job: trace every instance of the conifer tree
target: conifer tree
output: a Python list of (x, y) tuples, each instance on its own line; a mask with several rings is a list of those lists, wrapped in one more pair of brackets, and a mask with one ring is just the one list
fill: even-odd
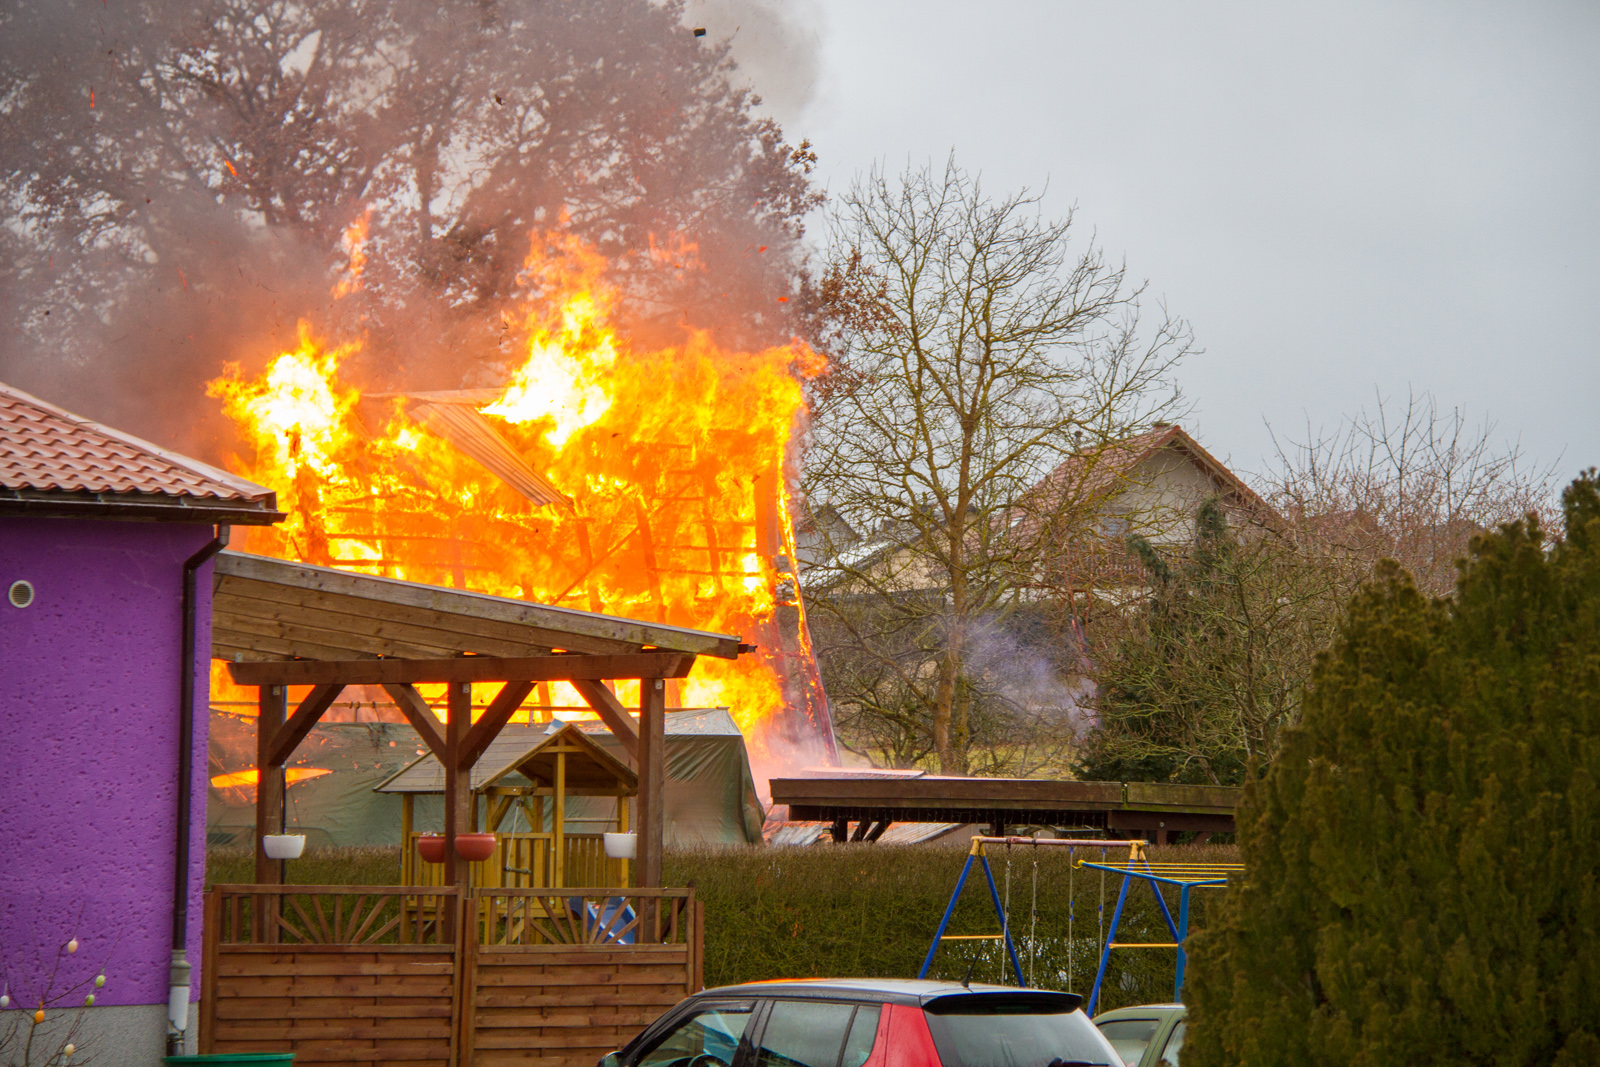
[(1267, 776), (1249, 787), (1239, 826), (1246, 874), (1229, 892), (1223, 917), (1193, 941), (1187, 1067), (1538, 1065), (1600, 1064), (1600, 747), (1600, 482), (1592, 469), (1564, 492), (1565, 539), (1550, 546), (1535, 522), (1515, 523), (1475, 540), (1452, 600), (1428, 600), (1392, 565), (1355, 602), (1334, 646), (1319, 663), (1302, 717)]

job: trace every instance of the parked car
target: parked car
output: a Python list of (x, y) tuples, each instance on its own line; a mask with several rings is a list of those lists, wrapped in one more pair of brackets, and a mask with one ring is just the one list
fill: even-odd
[(599, 1067), (996, 1067), (1121, 1067), (1115, 1051), (1082, 1011), (1083, 997), (1069, 993), (928, 981), (856, 979), (757, 982), (707, 990), (680, 1002), (622, 1049), (604, 1056)]
[(1108, 1040), (1121, 1058), (1119, 1062), (1128, 1067), (1178, 1067), (1180, 1050), (1184, 1040), (1186, 1011), (1182, 1004), (1158, 1004), (1115, 1009), (1094, 1017), (1093, 1023)]

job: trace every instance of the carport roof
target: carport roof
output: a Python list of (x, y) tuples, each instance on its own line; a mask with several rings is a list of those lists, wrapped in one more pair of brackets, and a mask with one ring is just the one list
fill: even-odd
[(742, 650), (738, 637), (292, 562), (226, 550), (216, 556), (212, 613), (212, 656), (239, 662), (397, 658), (433, 660), (470, 655), (510, 658), (544, 655), (555, 650), (600, 655), (625, 655), (654, 650), (734, 659)]

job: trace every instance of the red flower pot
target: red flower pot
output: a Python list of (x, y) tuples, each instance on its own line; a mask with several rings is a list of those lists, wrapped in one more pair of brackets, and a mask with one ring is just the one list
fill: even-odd
[(424, 861), (431, 863), (440, 863), (444, 861), (446, 850), (446, 839), (441, 835), (428, 834), (419, 836), (417, 844), (419, 854)]
[(468, 861), (481, 861), (489, 858), (494, 853), (496, 837), (494, 833), (473, 833), (471, 834), (457, 834), (455, 841), (457, 855)]

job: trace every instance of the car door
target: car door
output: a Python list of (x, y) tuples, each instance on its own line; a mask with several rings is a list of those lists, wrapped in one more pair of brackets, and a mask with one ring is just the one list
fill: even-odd
[(749, 1067), (862, 1067), (871, 1054), (882, 1012), (880, 1004), (808, 999), (775, 999), (768, 1002), (763, 1012), (758, 1038), (753, 1041)]

